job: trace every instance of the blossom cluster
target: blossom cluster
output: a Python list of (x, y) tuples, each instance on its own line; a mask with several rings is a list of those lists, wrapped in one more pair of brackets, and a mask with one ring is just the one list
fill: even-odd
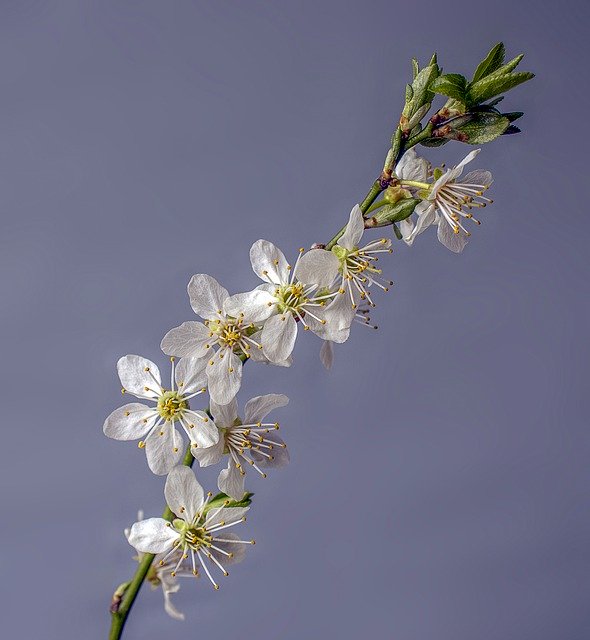
[[(265, 478), (268, 470), (286, 465), (290, 461), (286, 444), (278, 434), (279, 424), (270, 414), (290, 402), (286, 395), (270, 393), (249, 399), (241, 412), (236, 398), (241, 386), (244, 364), (249, 360), (284, 367), (291, 366), (293, 349), (299, 332), (311, 331), (323, 341), (320, 357), (328, 369), (333, 361), (332, 344), (346, 342), (354, 321), (371, 326), (369, 315), (378, 291), (388, 291), (393, 282), (383, 277), (379, 262), (381, 255), (391, 253), (392, 240), (386, 237), (363, 241), (367, 221), (359, 205), (352, 209), (345, 229), (330, 249), (320, 245), (307, 251), (300, 249), (291, 264), (280, 249), (267, 240), (256, 240), (249, 251), (252, 269), (261, 282), (253, 290), (231, 295), (214, 277), (196, 273), (188, 284), (189, 305), (200, 319), (187, 321), (165, 333), (160, 348), (171, 359), (171, 374), (167, 384), (155, 362), (137, 355), (126, 355), (116, 363), (123, 394), (136, 398), (111, 413), (103, 424), (104, 435), (117, 440), (138, 440), (153, 474), (167, 475), (164, 494), (173, 518), (140, 518), (125, 534), (142, 559), (147, 553), (154, 556), (148, 579), (163, 588), (166, 611), (175, 618), (182, 617), (169, 598), (178, 588), (179, 577), (205, 575), (216, 590), (219, 586), (214, 572), (228, 575), (227, 566), (243, 557), (245, 546), (253, 543), (226, 530), (244, 522), (250, 503), (245, 481), (248, 468)], [(491, 202), (482, 195), (492, 181), (488, 171), (472, 171), (462, 178), (463, 167), (479, 153), (475, 150), (453, 169), (434, 168), (411, 148), (401, 157), (391, 184), (398, 198), (420, 200), (412, 214), (399, 222), (402, 239), (409, 245), (430, 226), (436, 226), (439, 240), (452, 251), (461, 251), (469, 235), (467, 221), (478, 223), (470, 211)], [(187, 464), (187, 459), (204, 467), (222, 464), (218, 479), (219, 495), (206, 494)]]

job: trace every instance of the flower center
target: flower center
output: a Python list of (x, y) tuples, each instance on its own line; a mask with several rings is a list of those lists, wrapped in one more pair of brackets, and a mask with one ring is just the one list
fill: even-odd
[(158, 400), (157, 409), (161, 417), (167, 421), (172, 421), (185, 410), (189, 408), (189, 405), (182, 395), (175, 391), (165, 391)]
[(182, 520), (178, 519), (173, 522), (173, 526), (179, 531), (180, 535), (179, 546), (184, 549), (187, 547), (195, 551), (199, 550), (202, 547), (210, 547), (212, 543), (213, 537), (207, 530), (205, 527), (194, 524), (188, 524)]
[(280, 312), (282, 313), (286, 311), (296, 311), (298, 310), (309, 301), (305, 293), (305, 288), (303, 284), (299, 283), (290, 283), (292, 284), (282, 286), (276, 289), (275, 294), (277, 301), (277, 306)]
[(246, 332), (247, 328), (243, 326), (241, 319), (229, 319), (225, 321), (216, 320), (206, 323), (212, 335), (217, 337), (217, 343), (222, 347), (227, 347), (232, 349), (239, 344)]

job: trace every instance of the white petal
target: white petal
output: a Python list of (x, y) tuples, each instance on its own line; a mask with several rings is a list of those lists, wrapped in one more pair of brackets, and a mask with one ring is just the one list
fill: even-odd
[(288, 264), (284, 255), (274, 244), (268, 241), (260, 239), (253, 244), (250, 250), (250, 258), (253, 271), (264, 281), (275, 284), (284, 284), (288, 282), (289, 278)]
[(445, 219), (441, 218), (438, 225), (437, 235), (440, 242), (450, 250), (456, 253), (461, 253), (468, 241), (468, 237), (463, 230), (459, 229), (459, 233), (454, 233), (452, 229)]
[(180, 357), (205, 357), (209, 350), (211, 338), (210, 331), (203, 323), (195, 321), (188, 321), (170, 330), (164, 337), (161, 343), (161, 348), (164, 353), (171, 356)]
[(245, 492), (245, 477), (236, 466), (233, 460), (230, 458), (227, 468), (221, 471), (218, 478), (218, 486), (220, 490), (235, 500), (241, 500)]
[(159, 370), (156, 364), (149, 360), (140, 356), (134, 355), (128, 355), (119, 359), (117, 365), (117, 369), (120, 380), (124, 389), (134, 395), (141, 397), (157, 398), (161, 393), (161, 379)]
[(122, 441), (140, 439), (147, 433), (156, 422), (158, 415), (155, 409), (139, 403), (129, 403), (112, 412), (105, 421), (103, 427), (103, 432), (107, 437)]
[(458, 183), (475, 184), (483, 186), (489, 186), (493, 183), (493, 178), (491, 172), (487, 170), (474, 170), (465, 175), (462, 179), (457, 181)]
[(322, 249), (312, 249), (301, 257), (297, 265), (295, 272), (295, 277), (301, 282), (305, 284), (316, 284), (319, 288), (330, 287), (338, 273), (340, 262), (333, 252)]
[(161, 518), (150, 518), (133, 524), (130, 531), (129, 538), (129, 543), (138, 551), (142, 553), (162, 553), (171, 549), (175, 540), (180, 536), (167, 521)]
[(424, 200), (417, 205), (415, 210), (418, 216), (417, 221), (412, 233), (412, 237), (414, 238), (436, 222), (436, 208), (434, 203)]
[[(246, 552), (247, 545), (242, 543), (226, 542), (215, 541), (215, 546), (220, 548), (227, 552), (233, 554), (229, 557), (213, 549), (211, 552), (223, 566), (239, 563), (244, 559)], [(222, 531), (224, 541), (225, 540), (241, 540), (238, 534)]]
[[(226, 507), (219, 509), (212, 509), (210, 513), (212, 514), (211, 518), (207, 522), (206, 527), (210, 528), (222, 522), (229, 523), (238, 521), (245, 516), (249, 509), (249, 507)], [(224, 532), (220, 532), (219, 536), (225, 538)], [(240, 500), (243, 496), (243, 493), (240, 497)]]
[(210, 320), (216, 319), (222, 311), (225, 300), (229, 297), (228, 291), (220, 285), (216, 279), (206, 274), (195, 274), (191, 279), (188, 285), (188, 292), (191, 306), (197, 315)]
[(208, 448), (218, 443), (219, 439), (219, 430), (215, 424), (204, 411), (194, 410), (184, 411), (183, 418), (183, 426), (192, 444), (198, 445), (192, 448), (192, 451), (199, 447)]
[(161, 425), (161, 428), (156, 427), (148, 436), (145, 442), (145, 448), (148, 465), (152, 472), (157, 475), (166, 475), (179, 462), (183, 455), (184, 441), (181, 435), (171, 423), (167, 422)]
[(395, 173), (400, 179), (424, 182), (427, 180), (428, 174), (428, 161), (418, 155), (413, 148), (405, 152), (395, 168)]
[(207, 386), (207, 377), (206, 370), (208, 359), (204, 358), (184, 357), (177, 364), (175, 370), (175, 379), (177, 387), (179, 393), (186, 395), (199, 391)]
[[(338, 294), (328, 306), (322, 310), (320, 317), (325, 323), (318, 322), (312, 318), (305, 318), (311, 330), (317, 335), (323, 339), (338, 343), (342, 343), (347, 340), (350, 332), (350, 328), (356, 313), (352, 305), (348, 292), (342, 294)], [(355, 294), (355, 303), (358, 297)]]
[(225, 443), (225, 439), (220, 432), (220, 436), (217, 444), (206, 448), (196, 447), (192, 448), (192, 455), (199, 463), (200, 467), (204, 467), (217, 464), (222, 460)]
[(334, 352), (333, 343), (328, 340), (324, 340), (320, 349), (320, 360), (324, 367), (328, 370), (332, 368), (334, 356)]
[(414, 226), (413, 220), (409, 217), (399, 222), (399, 228), (402, 234), (403, 240), (407, 242), (412, 233)]
[(209, 383), (209, 394), (212, 400), (220, 405), (227, 404), (235, 397), (241, 385), (242, 369), (242, 363), (238, 356), (228, 349), (224, 349), (217, 352), (208, 363), (207, 372)]
[(286, 466), (289, 462), (290, 459), (287, 447), (278, 446), (285, 443), (281, 438), (274, 434), (269, 438), (278, 444), (271, 450), (264, 449), (264, 452), (273, 456), (272, 460), (261, 454), (255, 447), (250, 450), (250, 454), (257, 465), (263, 468), (278, 468)]
[(257, 423), (263, 420), (274, 409), (286, 406), (289, 402), (289, 398), (285, 395), (281, 394), (268, 394), (260, 396), (254, 397), (247, 402), (244, 408), (244, 424), (250, 424)]
[(180, 585), (177, 583), (172, 586), (168, 586), (163, 583), (162, 587), (164, 598), (164, 607), (165, 611), (168, 615), (174, 619), (183, 621), (185, 619), (185, 615), (179, 610), (175, 606), (172, 602), (171, 597), (172, 594), (177, 592), (180, 588)]
[(276, 363), (284, 361), (291, 355), (297, 336), (297, 325), (291, 313), (276, 315), (267, 320), (262, 330), (261, 339), (264, 354), (271, 362)]
[(193, 471), (187, 466), (180, 465), (173, 468), (170, 472), (166, 480), (164, 491), (166, 501), (171, 510), (179, 517), (190, 523), (203, 506), (204, 498), (204, 492), (202, 487), (198, 482)]
[(220, 405), (213, 401), (210, 402), (210, 411), (216, 424), (220, 428), (228, 428), (233, 426), (235, 421), (238, 417), (238, 410), (237, 401), (234, 397), (227, 405)]
[(361, 238), (364, 232), (364, 218), (359, 205), (355, 205), (351, 211), (345, 232), (338, 241), (338, 245), (350, 250), (359, 244)]
[[(268, 364), (269, 362), (268, 358), (264, 354), (262, 349), (252, 344), (249, 354), (252, 361), (259, 362), (263, 362)], [(258, 344), (261, 344), (262, 334), (262, 330), (260, 330), (249, 337)]]
[(462, 172), (464, 166), (470, 162), (480, 153), (481, 149), (475, 149), (470, 152), (465, 157), (454, 169), (458, 171), (455, 175), (457, 178)]
[(224, 309), (226, 314), (236, 318), (243, 314), (243, 319), (245, 323), (258, 323), (264, 321), (275, 312), (275, 297), (266, 291), (258, 288), (252, 291), (231, 296), (225, 301)]

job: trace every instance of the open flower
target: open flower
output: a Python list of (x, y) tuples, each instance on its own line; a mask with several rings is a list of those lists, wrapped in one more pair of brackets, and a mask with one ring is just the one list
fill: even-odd
[(342, 277), (339, 293), (348, 296), (352, 310), (356, 310), (359, 300), (367, 300), (371, 306), (375, 307), (368, 288), (374, 285), (387, 292), (393, 281), (385, 280), (381, 277), (382, 270), (375, 266), (378, 259), (378, 254), (392, 252), (390, 239), (381, 238), (359, 247), (364, 231), (364, 219), (360, 206), (356, 205), (351, 212), (345, 231), (331, 251), (339, 258), (339, 270)]
[(169, 576), (175, 577), (180, 569), (189, 567), (194, 576), (198, 576), (200, 566), (216, 590), (219, 588), (211, 572), (211, 565), (215, 565), (224, 575), (229, 575), (225, 567), (229, 562), (241, 559), (243, 552), (243, 545), (254, 544), (254, 540), (246, 541), (238, 538), (225, 530), (245, 521), (245, 515), (249, 507), (227, 507), (228, 501), (217, 507), (207, 508), (211, 494), (205, 496), (202, 488), (191, 469), (184, 466), (177, 466), (169, 473), (165, 486), (165, 495), (168, 506), (177, 517), (172, 523), (162, 518), (151, 518), (137, 522), (132, 526), (128, 538), (131, 545), (140, 553), (162, 554), (158, 564), (164, 567), (173, 556), (179, 557)]
[(480, 150), (476, 149), (472, 151), (456, 166), (443, 172), (435, 170), (435, 182), (431, 185), (411, 180), (401, 180), (402, 184), (421, 189), (420, 194), (425, 190), (424, 199), (414, 208), (417, 219), (415, 226), (409, 218), (401, 228), (404, 239), (410, 246), (417, 235), (433, 224), (438, 226), (437, 236), (440, 242), (452, 251), (458, 253), (462, 251), (471, 235), (464, 225), (465, 220), (471, 220), (479, 225), (480, 221), (475, 218), (471, 212), (472, 209), (482, 208), (493, 201), (483, 195), (493, 181), (491, 172), (483, 170), (475, 170), (461, 178), (464, 167), (476, 157)]
[(254, 323), (268, 316), (256, 312), (254, 307), (243, 308), (234, 302), (230, 311), (226, 308), (229, 297), (229, 292), (208, 274), (195, 274), (187, 285), (190, 303), (195, 313), (203, 318), (204, 322), (190, 321), (170, 330), (163, 338), (161, 348), (167, 355), (184, 357), (188, 356), (205, 359), (207, 363), (206, 372), (210, 397), (218, 404), (228, 404), (240, 389), (242, 373), (242, 360), (248, 358), (252, 352), (263, 347), (252, 337), (259, 329)]
[[(171, 617), (178, 620), (185, 620), (184, 614), (178, 610), (172, 601), (171, 595), (179, 591), (180, 585), (178, 578), (193, 576), (193, 572), (181, 566), (174, 576), (170, 574), (172, 569), (176, 565), (183, 551), (178, 550), (175, 557), (174, 554), (165, 560), (163, 554), (157, 554), (153, 560), (146, 577), (146, 579), (154, 590), (160, 588), (162, 589), (164, 600), (164, 608), (166, 613)], [(143, 561), (144, 553), (138, 553), (135, 559), (139, 562)], [(124, 532), (126, 538), (129, 543), (130, 529), (126, 528)], [(138, 511), (138, 521), (143, 520), (143, 512)]]
[(184, 439), (176, 428), (178, 423), (188, 436), (192, 447), (210, 447), (218, 442), (219, 433), (215, 425), (205, 412), (190, 409), (190, 400), (206, 390), (205, 362), (195, 358), (182, 358), (176, 366), (172, 358), (172, 371), (169, 390), (162, 386), (160, 371), (152, 361), (137, 355), (128, 355), (118, 360), (117, 367), (124, 394), (129, 393), (142, 400), (154, 402), (155, 406), (135, 402), (127, 404), (112, 412), (104, 422), (103, 431), (108, 437), (118, 440), (140, 440), (139, 447), (145, 449), (148, 464), (153, 473), (160, 475), (167, 474), (183, 455)]
[(267, 477), (263, 469), (283, 466), (289, 462), (289, 455), (283, 440), (274, 433), (279, 429), (279, 422), (262, 422), (274, 408), (284, 407), (289, 401), (286, 395), (278, 394), (269, 394), (249, 399), (244, 408), (244, 420), (239, 419), (236, 399), (227, 405), (220, 406), (212, 402), (209, 409), (221, 434), (218, 443), (207, 449), (199, 449), (193, 452), (202, 467), (217, 464), (224, 455), (228, 455), (228, 466), (219, 474), (218, 485), (220, 490), (236, 500), (240, 500), (245, 493), (244, 480), (247, 466), (251, 466), (262, 476)]
[[(265, 283), (253, 291), (232, 296), (227, 302), (227, 311), (233, 315), (241, 310), (248, 317), (253, 316), (264, 323), (260, 336), (263, 354), (273, 363), (284, 363), (292, 353), (298, 332), (297, 323), (300, 322), (304, 329), (308, 329), (325, 339), (338, 329), (338, 314), (333, 312), (327, 317), (325, 312), (329, 303), (337, 294), (330, 289), (338, 273), (338, 261), (335, 255), (322, 249), (314, 249), (306, 253), (301, 248), (294, 269), (289, 265), (283, 253), (271, 242), (259, 239), (251, 246), (250, 255), (253, 270)], [(331, 339), (338, 340), (336, 333)]]

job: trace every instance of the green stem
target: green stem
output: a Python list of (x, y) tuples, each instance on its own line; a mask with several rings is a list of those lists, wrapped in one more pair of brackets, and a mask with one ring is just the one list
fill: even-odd
[[(119, 640), (122, 634), (125, 623), (136, 598), (154, 560), (155, 554), (144, 554), (140, 562), (132, 579), (127, 584), (122, 597), (116, 611), (112, 611), (112, 618), (110, 631), (108, 636), (109, 640)], [(189, 442), (182, 464), (191, 468), (194, 461), (191, 451), (191, 446)], [(162, 518), (168, 521), (172, 520), (174, 516), (168, 505), (162, 514)]]

